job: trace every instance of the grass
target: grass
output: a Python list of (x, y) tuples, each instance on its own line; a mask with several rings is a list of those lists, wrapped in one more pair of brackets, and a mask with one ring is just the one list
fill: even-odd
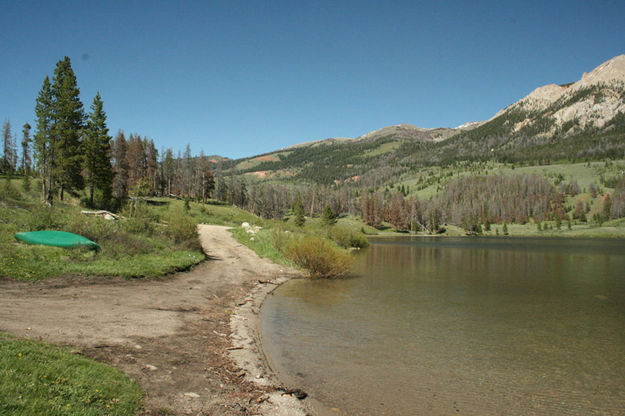
[[(188, 268), (204, 260), (205, 256), (198, 240), (196, 228), (198, 220), (185, 211), (181, 201), (156, 208), (140, 202), (121, 211), (125, 218), (116, 222), (82, 214), (79, 207), (69, 203), (58, 203), (53, 207), (46, 207), (40, 203), (36, 192), (19, 192), (13, 181), (11, 185), (16, 192), (0, 195), (0, 276), (21, 280), (34, 281), (65, 275), (77, 275), (139, 277), (159, 277)], [(74, 232), (97, 242), (103, 248), (99, 253), (79, 248), (71, 249), (23, 244), (14, 239), (15, 232), (43, 230), (45, 229)]]
[(576, 163), (566, 164), (557, 164), (538, 166), (531, 166), (519, 167), (512, 169), (509, 167), (503, 167), (498, 170), (506, 174), (513, 173), (535, 173), (547, 177), (555, 178), (559, 174), (567, 182), (573, 179), (576, 180), (582, 189), (588, 189), (591, 183), (600, 184), (601, 175), (608, 177), (616, 175), (625, 168), (624, 161), (614, 161), (610, 166), (606, 166), (605, 162)]
[(254, 221), (247, 221), (254, 226), (263, 223), (262, 228), (254, 232), (249, 232), (240, 226), (233, 228), (233, 235), (240, 242), (253, 250), (262, 257), (267, 258), (276, 263), (299, 268), (305, 271), (310, 277), (331, 278), (343, 277), (350, 272), (352, 258), (347, 248), (359, 248), (368, 246), (368, 241), (361, 231), (364, 227), (371, 228), (355, 218), (345, 218), (339, 219), (336, 225), (328, 227), (318, 218), (307, 218), (303, 227), (297, 227), (291, 218), (284, 222), (280, 221), (263, 221), (258, 218)]
[[(538, 231), (536, 224), (532, 221), (525, 224), (507, 224), (509, 236), (533, 237), (565, 237), (604, 238), (625, 238), (625, 219), (621, 218), (607, 221), (600, 225), (592, 223), (582, 223), (578, 221), (573, 221), (570, 231), (565, 220), (561, 223), (561, 227), (558, 231), (555, 221), (546, 221), (542, 222), (543, 226), (547, 224), (548, 230)], [(502, 224), (491, 225), (491, 231), (482, 233), (486, 236), (503, 236)]]
[(44, 343), (27, 340), (19, 340), (0, 332), (0, 414), (21, 416), (56, 415), (96, 416), (101, 415), (134, 415), (140, 408), (143, 394), (136, 383), (116, 369)]
[(392, 142), (387, 142), (369, 151), (365, 152), (363, 156), (368, 157), (372, 157), (379, 156), (385, 154), (390, 153), (398, 149), (402, 145), (401, 141), (390, 141)]
[(296, 266), (293, 262), (287, 259), (281, 251), (282, 246), (281, 242), (285, 241), (288, 237), (286, 230), (282, 229), (277, 223), (274, 227), (262, 229), (252, 235), (241, 227), (232, 228), (232, 233), (235, 239), (248, 247), (258, 254), (261, 258), (266, 258), (277, 264), (289, 266)]

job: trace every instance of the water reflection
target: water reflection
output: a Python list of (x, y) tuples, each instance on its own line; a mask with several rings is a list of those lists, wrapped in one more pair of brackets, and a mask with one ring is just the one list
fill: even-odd
[(279, 289), (263, 307), (263, 336), (272, 364), (294, 384), (301, 385), (317, 398), (350, 414), (557, 414), (613, 414), (625, 408), (625, 284), (625, 243), (621, 241), (536, 239), (422, 239), (380, 240), (358, 256), (356, 270), (358, 278), (336, 281), (293, 281)]

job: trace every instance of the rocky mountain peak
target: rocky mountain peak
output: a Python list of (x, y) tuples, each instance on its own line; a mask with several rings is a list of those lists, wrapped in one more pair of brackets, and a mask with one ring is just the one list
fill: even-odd
[(577, 82), (570, 87), (573, 89), (580, 89), (601, 83), (608, 84), (614, 82), (625, 82), (625, 55), (619, 55), (601, 64), (589, 73), (584, 73), (580, 81)]
[(511, 112), (521, 112), (526, 114), (526, 119), (515, 122), (512, 131), (517, 132), (522, 129), (532, 127), (539, 119), (544, 127), (534, 131), (533, 135), (548, 137), (561, 130), (565, 134), (590, 128), (603, 128), (619, 113), (625, 113), (625, 55), (619, 55), (603, 63), (588, 73), (584, 73), (581, 79), (575, 83), (564, 85), (551, 84), (537, 88), (525, 97), (497, 113), (491, 120)]

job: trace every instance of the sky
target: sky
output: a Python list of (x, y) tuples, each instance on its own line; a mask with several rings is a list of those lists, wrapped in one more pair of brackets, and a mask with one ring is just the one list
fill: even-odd
[(88, 1), (51, 1), (3, 0), (0, 9), (0, 120), (11, 122), (12, 132), (20, 134), (25, 121), (35, 126), (34, 104), (45, 75), (52, 77), (56, 63), (67, 55), (71, 60), (85, 109), (89, 110), (96, 92), (100, 91), (112, 137), (120, 130), (153, 139), (158, 149), (183, 150), (188, 143), (193, 153), (237, 158), (257, 155), (299, 143), (331, 137), (356, 137), (385, 126), (406, 123), (425, 128), (454, 127), (469, 121), (485, 120), (542, 85), (572, 82), (610, 58), (625, 53), (625, 1), (528, 1), (506, 2), (449, 1), (200, 1)]

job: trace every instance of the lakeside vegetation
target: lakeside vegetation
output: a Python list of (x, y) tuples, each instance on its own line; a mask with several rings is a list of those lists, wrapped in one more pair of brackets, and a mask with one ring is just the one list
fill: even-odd
[(64, 348), (55, 347), (45, 343), (28, 340), (21, 340), (0, 332), (0, 414), (28, 416), (48, 415), (87, 416), (113, 415), (126, 416), (135, 415), (141, 405), (143, 394), (136, 383), (118, 370), (106, 365), (87, 359)]
[[(337, 225), (328, 225), (318, 218), (309, 219), (299, 228), (293, 218), (285, 217), (286, 221), (264, 220), (245, 210), (213, 199), (206, 203), (165, 198), (134, 199), (119, 211), (119, 220), (107, 220), (101, 217), (83, 214), (75, 199), (49, 206), (41, 203), (36, 190), (25, 191), (23, 179), (4, 179), (0, 186), (3, 191), (0, 195), (0, 276), (21, 280), (34, 281), (65, 275), (120, 276), (129, 278), (144, 277), (153, 278), (189, 268), (205, 259), (197, 234), (197, 224), (202, 223), (231, 226), (235, 228), (234, 235), (240, 239), (245, 233), (240, 224), (246, 222), (263, 227), (255, 236), (255, 240), (244, 242), (263, 256), (284, 264), (294, 265), (308, 271), (312, 277), (335, 277), (343, 275), (349, 271), (349, 256), (345, 249), (352, 247), (364, 247), (368, 244), (360, 229), (365, 225), (356, 219), (341, 219)], [(69, 231), (84, 236), (100, 244), (101, 250), (97, 252), (81, 248), (70, 249), (23, 244), (14, 239), (15, 232), (45, 230)], [(302, 247), (318, 247), (322, 247), (311, 258), (303, 260)], [(338, 269), (326, 268), (334, 262)]]
[(371, 227), (366, 227), (359, 219), (349, 218), (338, 219), (335, 223), (330, 223), (322, 218), (305, 218), (302, 224), (298, 226), (297, 217), (291, 213), (281, 221), (257, 219), (248, 226), (241, 226), (233, 228), (233, 234), (238, 241), (252, 249), (260, 256), (281, 264), (298, 267), (311, 277), (332, 278), (343, 277), (350, 272), (352, 260), (349, 250), (364, 248), (370, 245), (363, 231), (364, 226), (375, 232)]
[[(167, 208), (156, 211), (143, 202), (132, 202), (119, 212), (123, 220), (113, 221), (81, 213), (81, 208), (71, 203), (59, 203), (53, 206), (48, 206), (40, 202), (35, 191), (23, 191), (23, 181), (4, 179), (0, 196), (0, 276), (33, 281), (64, 275), (118, 276), (129, 277), (159, 277), (169, 273), (187, 269), (205, 258), (197, 236), (195, 219), (183, 212), (182, 204), (168, 204)], [(67, 249), (46, 246), (26, 245), (15, 240), (14, 235), (17, 231), (58, 230), (76, 233), (97, 242), (103, 248), (98, 252), (82, 248)]]

